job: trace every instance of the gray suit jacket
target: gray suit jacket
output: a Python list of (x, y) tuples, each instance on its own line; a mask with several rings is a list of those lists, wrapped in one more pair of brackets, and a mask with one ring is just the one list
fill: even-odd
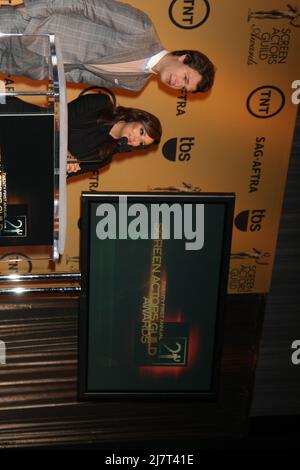
[[(151, 57), (163, 49), (150, 19), (146, 14), (130, 5), (113, 0), (24, 0), (28, 15), (23, 16), (26, 21), (25, 34), (42, 34), (49, 33), (57, 35), (59, 39), (65, 64), (66, 81), (89, 83), (116, 88), (135, 90), (141, 90), (152, 74), (144, 73), (137, 74), (131, 73), (121, 73), (117, 75), (101, 71), (93, 66), (97, 64), (126, 62)], [(43, 53), (39, 44), (36, 40), (30, 46), (30, 50), (38, 54)]]

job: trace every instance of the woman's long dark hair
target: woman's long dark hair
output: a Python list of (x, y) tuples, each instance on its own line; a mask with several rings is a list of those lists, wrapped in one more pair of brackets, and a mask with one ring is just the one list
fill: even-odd
[(105, 116), (104, 112), (96, 122), (101, 125), (108, 124), (114, 125), (120, 121), (131, 122), (138, 122), (143, 125), (149, 137), (153, 139), (153, 143), (149, 145), (143, 145), (136, 147), (131, 146), (125, 143), (119, 145), (117, 141), (113, 141), (102, 144), (99, 150), (99, 160), (102, 161), (104, 160), (114, 153), (138, 150), (142, 150), (152, 145), (159, 144), (161, 138), (162, 132), (161, 124), (158, 118), (152, 114), (146, 111), (140, 109), (128, 107), (117, 106), (114, 109), (112, 114), (108, 112)]
[(97, 161), (103, 162), (107, 159), (109, 159), (112, 154), (122, 152), (128, 152), (136, 150), (141, 150), (156, 144), (159, 144), (161, 138), (162, 132), (161, 124), (158, 118), (149, 112), (135, 108), (117, 106), (115, 95), (111, 90), (105, 87), (97, 86), (91, 86), (82, 91), (79, 96), (81, 96), (86, 93), (92, 91), (104, 92), (111, 99), (112, 109), (101, 110), (101, 115), (97, 121), (97, 125), (113, 125), (120, 121), (131, 122), (140, 122), (144, 127), (148, 135), (154, 140), (152, 144), (146, 146), (142, 145), (138, 147), (134, 147), (130, 146), (126, 143), (118, 141), (109, 141), (102, 144), (100, 149), (97, 149)]

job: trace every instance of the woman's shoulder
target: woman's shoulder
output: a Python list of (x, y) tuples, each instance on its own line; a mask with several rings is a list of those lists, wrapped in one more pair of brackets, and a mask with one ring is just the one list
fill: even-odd
[(113, 104), (112, 100), (107, 94), (103, 93), (90, 93), (88, 94), (84, 94), (80, 96), (71, 102), (72, 103), (80, 103), (84, 104), (85, 103), (88, 105), (102, 105), (113, 106)]
[(100, 116), (102, 112), (107, 112), (112, 113), (114, 109), (114, 106), (109, 96), (101, 93), (95, 94), (89, 94), (80, 96), (68, 104), (69, 120), (87, 120), (96, 118)]
[(82, 95), (72, 101), (68, 104), (68, 108), (80, 108), (83, 112), (84, 110), (107, 109), (113, 109), (114, 107), (111, 98), (107, 95), (103, 93), (96, 93), (90, 94)]

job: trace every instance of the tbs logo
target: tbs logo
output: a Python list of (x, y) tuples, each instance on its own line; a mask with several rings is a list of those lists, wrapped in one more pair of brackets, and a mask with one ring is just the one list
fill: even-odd
[(237, 229), (246, 232), (249, 230), (250, 232), (260, 231), (262, 227), (262, 222), (266, 215), (266, 209), (256, 209), (251, 211), (247, 210), (243, 211), (236, 216), (235, 221), (235, 225)]
[(178, 160), (181, 162), (185, 161), (189, 161), (191, 157), (191, 153), (195, 143), (195, 137), (182, 137), (180, 138), (173, 138), (168, 140), (163, 146), (162, 150), (164, 157), (170, 161), (174, 162)]

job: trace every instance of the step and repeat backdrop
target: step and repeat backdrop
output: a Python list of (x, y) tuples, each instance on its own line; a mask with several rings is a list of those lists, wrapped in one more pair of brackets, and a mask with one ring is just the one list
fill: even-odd
[[(65, 252), (58, 264), (54, 265), (48, 261), (39, 248), (0, 248), (0, 273), (53, 272), (79, 272), (79, 241), (80, 195), (82, 191), (106, 191), (197, 190), (203, 192), (235, 192), (236, 198), (228, 287), (230, 293), (269, 292), (283, 197), (300, 91), (300, 0), (294, 1), (291, 7), (282, 0), (263, 0), (241, 2), (236, 0), (151, 0), (132, 0), (126, 2), (144, 11), (151, 17), (163, 45), (167, 50), (186, 49), (197, 49), (208, 55), (217, 68), (215, 84), (210, 93), (190, 95), (166, 89), (154, 77), (139, 94), (116, 91), (117, 102), (122, 105), (141, 108), (158, 115), (163, 127), (163, 138), (158, 148), (141, 154), (131, 154), (115, 157), (110, 165), (100, 171), (68, 179), (68, 195), (67, 236)], [(42, 83), (0, 74), (0, 88), (8, 91), (44, 87)], [(67, 87), (68, 101), (76, 98), (85, 85), (71, 85)], [(39, 178), (38, 166), (35, 178)]]

